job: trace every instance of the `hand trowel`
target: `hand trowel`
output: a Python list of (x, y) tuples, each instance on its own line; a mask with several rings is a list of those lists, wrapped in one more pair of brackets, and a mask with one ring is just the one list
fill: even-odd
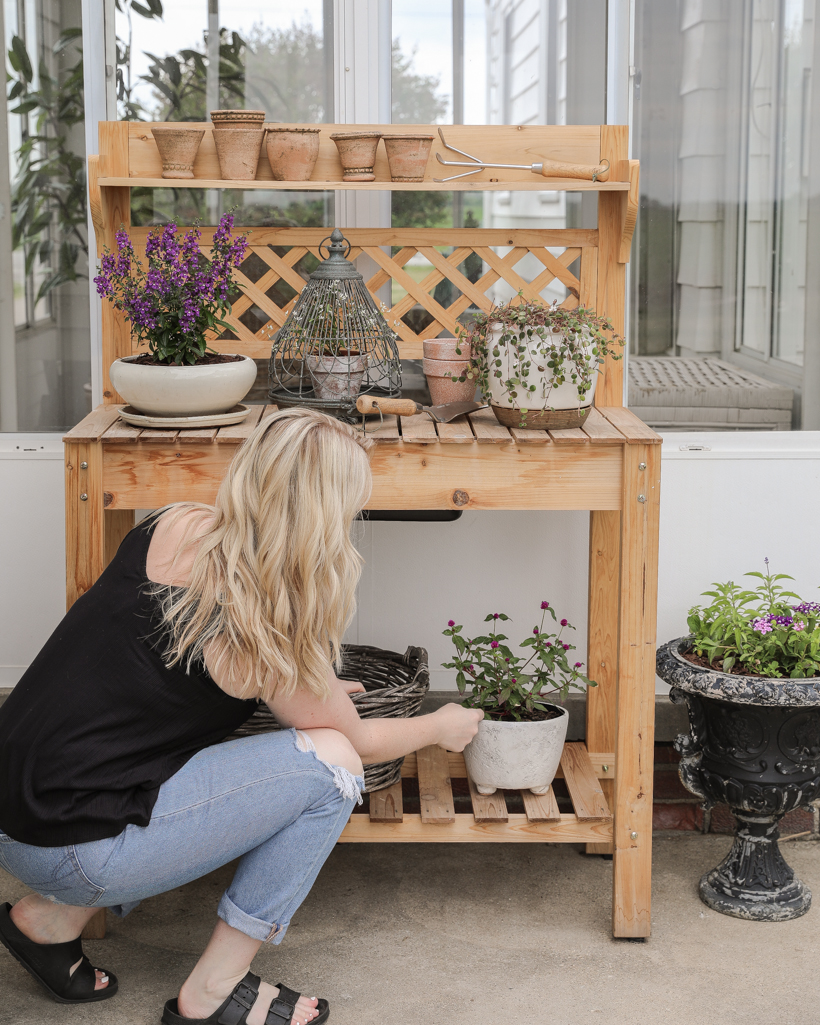
[(486, 403), (479, 403), (474, 401), (462, 402), (453, 402), (435, 406), (423, 406), (410, 399), (398, 399), (365, 395), (358, 398), (356, 405), (357, 410), (363, 414), (383, 413), (404, 416), (411, 416), (420, 413), (427, 413), (435, 421), (439, 423), (447, 423), (463, 414), (473, 412), (479, 409), (486, 408)]

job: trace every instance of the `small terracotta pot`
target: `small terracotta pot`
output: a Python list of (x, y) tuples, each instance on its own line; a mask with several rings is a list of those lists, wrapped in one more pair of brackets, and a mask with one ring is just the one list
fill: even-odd
[(206, 129), (170, 127), (163, 126), (151, 128), (162, 163), (162, 177), (166, 179), (194, 179), (193, 164)]
[(278, 128), (268, 128), (266, 140), (267, 154), (274, 180), (281, 181), (306, 181), (311, 178), (319, 153), (319, 129), (305, 128), (292, 129)]
[(306, 356), (305, 363), (314, 382), (314, 391), (317, 398), (324, 401), (343, 402), (352, 401), (359, 393), (369, 357), (354, 350), (340, 350), (336, 353), (312, 354)]
[(392, 181), (399, 182), (420, 182), (424, 180), (424, 173), (428, 160), (434, 137), (430, 135), (383, 135)]
[(425, 359), (446, 360), (469, 360), (471, 356), (471, 345), (467, 340), (462, 341), (454, 337), (440, 337), (433, 339), (424, 339), (423, 344), (423, 355)]
[(260, 128), (264, 125), (265, 115), (265, 110), (215, 110), (210, 112), (210, 117), (215, 129), (238, 128)]
[(471, 401), (474, 397), (477, 386), (476, 378), (467, 379), (463, 382), (451, 380), (462, 376), (470, 366), (470, 361), (465, 359), (445, 360), (424, 358), (423, 363), (423, 371), (426, 377), (433, 405), (438, 405), (450, 402), (462, 402)]
[(342, 181), (372, 181), (376, 179), (373, 170), (377, 148), (381, 133), (377, 132), (347, 132), (345, 133), (334, 133), (330, 136), (337, 146), (343, 171)]
[(259, 158), (265, 133), (263, 128), (223, 128), (214, 133), (214, 141), (220, 167), (220, 176), (222, 180), (255, 180)]

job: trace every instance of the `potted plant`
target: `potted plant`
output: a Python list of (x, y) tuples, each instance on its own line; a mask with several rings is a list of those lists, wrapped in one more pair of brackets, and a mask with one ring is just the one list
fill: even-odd
[(702, 876), (699, 895), (713, 910), (744, 919), (775, 922), (800, 916), (810, 908), (811, 894), (787, 865), (778, 847), (778, 822), (785, 813), (820, 797), (820, 604), (804, 601), (779, 583), (792, 577), (770, 573), (767, 559), (766, 572), (746, 574), (761, 581), (755, 589), (745, 589), (731, 581), (717, 584), (704, 595), (713, 599), (708, 606), (691, 608), (688, 619), (690, 635), (670, 641), (657, 651), (657, 672), (672, 688), (671, 699), (687, 703), (691, 733), (677, 737), (676, 746), (681, 755), (680, 775), (685, 787), (703, 799), (706, 807), (725, 801), (737, 819), (733, 847), (721, 865)]
[(598, 373), (607, 356), (620, 360), (623, 339), (614, 334), (610, 321), (597, 315), (594, 310), (579, 306), (572, 310), (553, 304), (525, 300), (520, 292), (516, 300), (477, 314), (464, 337), (472, 346), (472, 373), (499, 421), (506, 426), (528, 428), (566, 428), (579, 426), (586, 418), (593, 401)]
[[(559, 621), (548, 601), (542, 601), (542, 621), (520, 645), (526, 652), (515, 652), (506, 644), (507, 636), (496, 629), (499, 622), (508, 622), (510, 617), (501, 613), (488, 614), (483, 621), (492, 624), (491, 633), (468, 639), (461, 636), (462, 627), (451, 620), (443, 634), (450, 637), (456, 649), (456, 658), (443, 667), (457, 670), (457, 684), (464, 706), (483, 710), (484, 716), (476, 736), (464, 749), (467, 771), (481, 794), (493, 794), (497, 788), (529, 789), (536, 794), (547, 793), (558, 768), (568, 725), (568, 710), (548, 699), (566, 697), (569, 689), (597, 685), (581, 674), (582, 662), (569, 663), (574, 646), (564, 639), (564, 631), (573, 628), (565, 618)], [(547, 613), (558, 626), (555, 633), (544, 632)]]
[[(323, 401), (352, 403), (359, 393), (368, 365), (368, 354), (360, 350), (355, 343), (373, 324), (375, 316), (371, 311), (355, 309), (348, 293), (340, 282), (331, 279), (321, 300), (313, 310), (310, 324), (299, 324), (299, 334), (308, 338), (309, 347), (306, 362), (317, 398)], [(301, 320), (301, 310), (296, 318)]]
[(197, 416), (224, 413), (242, 400), (256, 379), (256, 363), (248, 356), (219, 354), (207, 348), (206, 333), (229, 326), (223, 318), (231, 309), (232, 269), (242, 262), (246, 249), (246, 235), (232, 236), (233, 215), (225, 214), (214, 232), (210, 260), (199, 251), (200, 230), (196, 226), (181, 236), (174, 224), (155, 228), (149, 234), (145, 249), (147, 269), (136, 255), (126, 229), (116, 232), (117, 253), (105, 252), (95, 283), (99, 294), (124, 313), (141, 342), (146, 343), (148, 352), (115, 360), (110, 369), (111, 383), (134, 410), (154, 416)]

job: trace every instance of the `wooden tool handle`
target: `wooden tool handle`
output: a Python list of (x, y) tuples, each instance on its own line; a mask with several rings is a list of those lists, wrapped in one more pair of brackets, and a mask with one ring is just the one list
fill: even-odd
[(395, 399), (365, 395), (359, 397), (356, 404), (358, 411), (365, 414), (381, 412), (385, 414), (395, 414), (401, 416), (411, 416), (422, 412), (422, 406), (409, 399)]
[(545, 177), (577, 178), (593, 181), (608, 181), (610, 169), (609, 161), (606, 160), (597, 165), (575, 164), (544, 159), (542, 166), (541, 174)]

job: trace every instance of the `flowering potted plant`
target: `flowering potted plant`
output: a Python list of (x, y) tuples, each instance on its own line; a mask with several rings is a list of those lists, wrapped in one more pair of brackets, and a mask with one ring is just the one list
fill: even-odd
[(700, 879), (700, 896), (711, 908), (736, 917), (770, 921), (796, 917), (808, 911), (812, 897), (784, 860), (777, 844), (779, 819), (787, 812), (820, 797), (820, 604), (805, 601), (779, 583), (793, 578), (769, 572), (767, 559), (766, 572), (746, 574), (760, 581), (754, 589), (743, 588), (732, 581), (715, 584), (705, 595), (713, 600), (707, 607), (693, 606), (687, 619), (691, 635), (671, 641), (658, 649), (657, 672), (672, 688), (671, 699), (687, 704), (691, 733), (677, 737), (682, 782), (709, 807), (718, 802), (729, 803), (737, 821), (734, 846), (722, 863)]
[[(498, 622), (508, 622), (510, 617), (501, 613), (488, 614), (483, 622), (492, 623), (491, 633), (468, 639), (461, 636), (462, 627), (451, 620), (443, 634), (450, 637), (456, 649), (455, 661), (443, 664), (444, 668), (457, 669), (457, 688), (464, 697), (463, 706), (482, 709), (484, 713), (477, 735), (465, 748), (464, 755), (469, 774), (481, 794), (493, 794), (497, 788), (528, 789), (538, 795), (548, 791), (558, 767), (567, 731), (568, 714), (565, 708), (550, 701), (551, 697), (565, 699), (569, 689), (597, 685), (581, 673), (582, 662), (569, 663), (575, 646), (564, 640), (564, 630), (574, 629), (565, 618), (559, 621), (548, 601), (543, 601), (541, 622), (519, 646), (529, 652), (515, 652), (506, 644), (507, 636), (496, 629)], [(553, 633), (545, 632), (544, 626), (548, 612), (558, 629)]]
[(246, 250), (246, 235), (232, 236), (233, 216), (225, 214), (214, 233), (210, 259), (204, 258), (199, 249), (200, 230), (194, 227), (181, 237), (175, 224), (152, 229), (145, 246), (146, 268), (136, 254), (126, 229), (116, 232), (117, 253), (105, 252), (95, 281), (98, 293), (124, 313), (141, 342), (146, 343), (148, 352), (115, 360), (110, 369), (111, 382), (133, 409), (155, 416), (192, 416), (217, 414), (229, 410), (243, 398), (256, 379), (256, 362), (247, 356), (218, 354), (208, 348), (206, 334), (228, 325), (223, 318), (231, 309), (232, 269), (241, 263)]
[(566, 428), (579, 426), (585, 419), (592, 405), (598, 373), (607, 356), (620, 360), (623, 338), (613, 334), (612, 323), (581, 305), (572, 310), (554, 304), (526, 301), (520, 292), (516, 300), (476, 315), (469, 330), (462, 334), (472, 347), (472, 366), (460, 379), (474, 377), (499, 421), (506, 426), (536, 428)]

